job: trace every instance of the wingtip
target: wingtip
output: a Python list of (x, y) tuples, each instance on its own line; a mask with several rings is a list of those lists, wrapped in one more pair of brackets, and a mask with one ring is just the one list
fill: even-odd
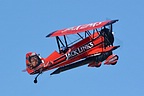
[(56, 29), (56, 31), (49, 33), (46, 37), (46, 38), (51, 37), (53, 36), (51, 35), (57, 31)]

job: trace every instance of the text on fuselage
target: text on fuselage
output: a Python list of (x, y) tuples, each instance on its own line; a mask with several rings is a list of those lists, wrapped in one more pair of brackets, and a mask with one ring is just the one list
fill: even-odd
[(74, 50), (66, 54), (65, 54), (67, 59), (69, 59), (75, 56), (88, 50), (89, 49), (90, 49), (95, 45), (91, 42), (89, 42), (89, 43), (77, 48), (77, 49)]

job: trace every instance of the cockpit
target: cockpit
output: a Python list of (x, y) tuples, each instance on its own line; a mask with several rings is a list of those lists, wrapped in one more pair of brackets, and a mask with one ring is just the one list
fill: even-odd
[(111, 30), (111, 29), (106, 28), (104, 27), (100, 32), (103, 37), (104, 35), (105, 41), (104, 39), (105, 47), (112, 45), (113, 45), (114, 41), (114, 36)]
[(27, 59), (28, 61), (28, 65), (27, 63), (28, 68), (33, 69), (39, 66), (42, 62), (39, 56), (35, 53), (36, 54), (32, 53)]

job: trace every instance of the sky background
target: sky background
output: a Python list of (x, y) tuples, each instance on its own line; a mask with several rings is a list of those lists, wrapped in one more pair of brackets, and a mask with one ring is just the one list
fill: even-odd
[[(0, 87), (0, 96), (144, 96), (144, 62), (143, 57), (144, 37), (144, 11), (143, 13), (144, 5), (144, 0), (0, 0)], [(32, 76), (20, 70), (25, 69), (25, 54), (31, 51), (35, 52), (40, 53), (42, 57), (46, 57), (50, 54), (57, 49), (55, 38), (45, 38), (46, 35), (56, 30), (74, 26), (81, 24), (107, 20), (108, 19), (118, 19), (120, 21), (114, 24), (114, 30), (116, 39), (115, 41), (115, 45), (121, 45), (121, 47), (113, 52), (119, 55), (119, 61), (115, 66), (111, 66), (103, 65), (99, 68), (88, 68), (87, 66), (83, 66), (57, 75), (52, 76), (48, 75), (54, 70), (43, 73), (38, 79), (38, 84), (34, 84), (33, 81), (35, 76)]]

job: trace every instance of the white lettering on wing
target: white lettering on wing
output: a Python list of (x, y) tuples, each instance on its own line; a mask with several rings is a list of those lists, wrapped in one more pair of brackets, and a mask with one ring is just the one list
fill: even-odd
[(62, 33), (66, 32), (67, 31), (74, 31), (79, 30), (90, 27), (94, 27), (98, 26), (103, 22), (94, 22), (96, 23), (84, 24), (86, 25), (81, 25), (74, 27), (67, 28), (62, 31)]

